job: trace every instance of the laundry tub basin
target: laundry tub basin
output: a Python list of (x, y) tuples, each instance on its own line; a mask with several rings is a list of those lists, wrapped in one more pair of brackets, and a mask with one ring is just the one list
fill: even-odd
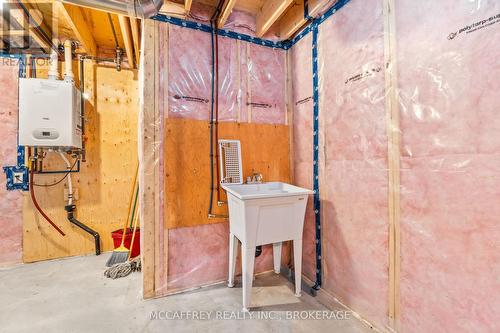
[(227, 191), (229, 210), (230, 238), (229, 261), (229, 287), (234, 286), (234, 276), (238, 239), (241, 243), (242, 255), (243, 304), (244, 310), (248, 310), (251, 302), (250, 297), (253, 278), (255, 248), (260, 245), (273, 244), (274, 270), (279, 274), (282, 242), (293, 240), (294, 254), (295, 284), (295, 296), (300, 296), (301, 275), (302, 241), (303, 225), (308, 197), (313, 191), (281, 182), (270, 182), (259, 184), (227, 185), (221, 186)]

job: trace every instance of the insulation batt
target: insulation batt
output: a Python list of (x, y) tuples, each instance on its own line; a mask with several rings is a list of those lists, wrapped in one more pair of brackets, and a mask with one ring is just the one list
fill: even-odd
[(396, 9), (397, 49), (402, 140), (401, 205), (401, 325), (403, 332), (500, 332), (500, 303), (500, 205), (500, 101), (498, 93), (500, 88), (500, 2), (495, 0), (459, 0), (424, 1), (398, 0)]
[(353, 0), (319, 27), (318, 46), (319, 63), (320, 143), (324, 147), (320, 159), (320, 193), (322, 200), (324, 271), (323, 287), (365, 318), (380, 327), (387, 327), (388, 299), (388, 201), (387, 196), (388, 177), (387, 168), (387, 142), (384, 91), (384, 57), (383, 12), (382, 1), (366, 1)]
[[(286, 119), (285, 96), (285, 51), (251, 44), (219, 36), (219, 120), (271, 124), (285, 124)], [(212, 73), (211, 62), (211, 35), (208, 33), (172, 25), (168, 26), (169, 47), (169, 72), (168, 95), (169, 107), (168, 116), (172, 117), (201, 120), (209, 120), (211, 104), (211, 77)]]
[[(18, 60), (0, 57), (0, 91), (3, 91), (0, 95), (0, 168), (4, 166), (14, 166), (17, 162), (17, 146), (18, 92), (18, 83), (19, 69)], [(6, 191), (6, 175), (1, 170), (0, 179), (0, 265), (20, 262), (22, 257), (22, 195), (17, 191)]]

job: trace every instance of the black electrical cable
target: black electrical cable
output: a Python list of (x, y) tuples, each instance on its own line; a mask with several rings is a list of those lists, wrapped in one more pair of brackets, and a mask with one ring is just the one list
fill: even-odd
[(52, 184), (37, 184), (33, 183), (33, 186), (42, 187), (50, 187), (55, 186), (59, 184), (67, 178), (68, 176), (73, 170), (79, 160), (79, 158), (77, 158), (71, 167), (65, 174), (63, 178)]
[(220, 12), (222, 2), (219, 0), (215, 11), (210, 20), (211, 28), (211, 51), (212, 55), (211, 62), (212, 71), (211, 84), (211, 99), (210, 122), (210, 193), (208, 213), (209, 217), (213, 215), (213, 208), (214, 174), (214, 120), (214, 113), (215, 91), (215, 40), (214, 36), (216, 32), (216, 21)]

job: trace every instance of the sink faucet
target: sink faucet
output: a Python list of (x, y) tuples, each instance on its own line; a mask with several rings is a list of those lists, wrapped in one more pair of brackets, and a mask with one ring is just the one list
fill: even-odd
[(261, 173), (253, 173), (252, 177), (247, 177), (247, 183), (250, 184), (259, 184), (263, 183), (263, 177)]

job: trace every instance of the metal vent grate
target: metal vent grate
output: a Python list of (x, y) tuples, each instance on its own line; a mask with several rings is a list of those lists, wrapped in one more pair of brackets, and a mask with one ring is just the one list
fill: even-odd
[(221, 183), (226, 184), (243, 184), (242, 166), (241, 157), (241, 146), (239, 140), (219, 140), (219, 151), (220, 161), (221, 179)]

